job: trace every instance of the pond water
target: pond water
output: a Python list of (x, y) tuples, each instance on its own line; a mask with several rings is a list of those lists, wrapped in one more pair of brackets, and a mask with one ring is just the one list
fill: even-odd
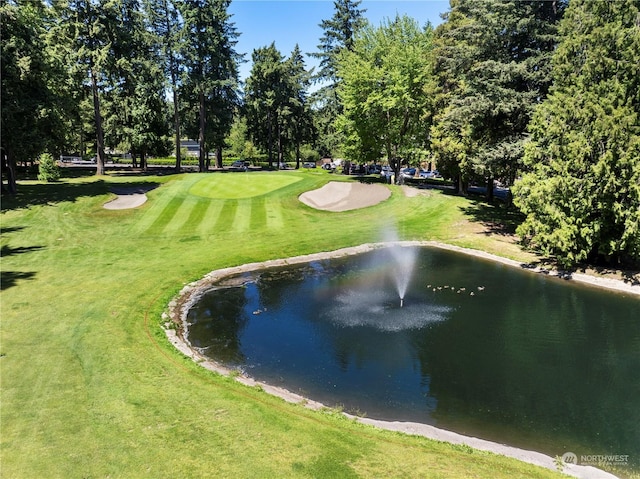
[(466, 434), (559, 456), (570, 450), (578, 456), (614, 454), (629, 456), (625, 470), (640, 470), (640, 301), (632, 295), (605, 291), (444, 250), (415, 247), (415, 266), (401, 307), (393, 273), (395, 261), (383, 250), (349, 257), (251, 273), (221, 283), (207, 293), (188, 313), (188, 339), (194, 347), (210, 358), (241, 370), (253, 378), (288, 389), (328, 405), (375, 419), (422, 422)]

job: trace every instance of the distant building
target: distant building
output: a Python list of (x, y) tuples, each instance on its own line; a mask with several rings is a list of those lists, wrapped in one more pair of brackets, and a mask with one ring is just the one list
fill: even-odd
[(197, 141), (193, 140), (181, 140), (180, 143), (181, 150), (186, 148), (187, 152), (187, 156), (195, 157), (199, 157), (199, 144)]

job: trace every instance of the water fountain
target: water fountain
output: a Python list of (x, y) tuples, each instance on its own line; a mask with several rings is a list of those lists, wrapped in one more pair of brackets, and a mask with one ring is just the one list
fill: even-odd
[(388, 250), (389, 255), (392, 262), (391, 266), (393, 279), (399, 296), (401, 309), (404, 305), (404, 300), (413, 271), (416, 259), (416, 249), (400, 246), (395, 228), (387, 228), (384, 233), (385, 242), (390, 243)]

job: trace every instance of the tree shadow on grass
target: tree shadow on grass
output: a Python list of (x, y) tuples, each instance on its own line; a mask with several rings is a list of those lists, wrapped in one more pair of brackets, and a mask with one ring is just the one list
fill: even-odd
[[(484, 235), (498, 235), (514, 237), (518, 226), (524, 221), (525, 217), (521, 212), (514, 207), (510, 207), (502, 203), (488, 203), (480, 199), (469, 198), (471, 205), (461, 208), (465, 215), (469, 216), (472, 221), (482, 224), (485, 228)], [(624, 269), (622, 264), (620, 268), (595, 264), (580, 264), (572, 268), (564, 268), (552, 258), (541, 258), (540, 260), (522, 266), (526, 269), (538, 269), (542, 272), (554, 270), (557, 276), (566, 279), (571, 279), (574, 273), (586, 273), (593, 272), (604, 277), (618, 278), (628, 284), (635, 285), (640, 285), (640, 272), (636, 269)]]
[(19, 184), (16, 195), (7, 195), (2, 198), (2, 211), (63, 202), (75, 202), (79, 197), (97, 196), (109, 193), (109, 185), (101, 179), (90, 183), (70, 183), (63, 181), (50, 183), (26, 184)]
[(524, 215), (514, 207), (506, 205), (502, 203), (488, 203), (479, 199), (469, 198), (470, 204), (462, 208), (463, 213), (470, 218), (471, 221), (482, 224), (485, 228), (485, 235), (494, 235), (511, 236), (515, 235), (516, 229), (525, 219)]
[(3, 245), (1, 249), (0, 256), (3, 258), (14, 255), (26, 253), (39, 250), (43, 248), (42, 246), (37, 246), (21, 247), (13, 248), (8, 245)]
[(26, 280), (30, 280), (34, 278), (36, 274), (35, 272), (26, 272), (4, 271), (0, 271), (0, 290), (4, 291), (5, 290), (12, 287), (17, 285), (19, 281)]
[(18, 184), (18, 194), (11, 196), (3, 196), (1, 208), (2, 211), (63, 202), (75, 202), (78, 198), (85, 197), (101, 196), (120, 189), (125, 189), (129, 192), (148, 191), (158, 186), (157, 182), (144, 181), (128, 183), (124, 186), (111, 184), (101, 179), (97, 179), (91, 182), (71, 183), (63, 181), (51, 183), (23, 184)]
[[(16, 286), (19, 281), (24, 280), (29, 280), (34, 278), (36, 274), (35, 272), (26, 272), (8, 271), (0, 270), (0, 290), (5, 290), (11, 287)], [(3, 258), (26, 253), (43, 249), (43, 246), (12, 247), (6, 244), (1, 246), (0, 257)], [(25, 228), (21, 226), (17, 226), (13, 227), (0, 227), (0, 236), (22, 230)]]

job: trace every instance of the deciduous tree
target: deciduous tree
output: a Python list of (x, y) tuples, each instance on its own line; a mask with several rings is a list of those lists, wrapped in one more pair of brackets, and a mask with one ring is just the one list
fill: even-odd
[(1, 110), (0, 133), (3, 162), (3, 173), (7, 176), (9, 193), (16, 193), (16, 160), (33, 161), (42, 153), (46, 151), (59, 153), (64, 137), (64, 118), (66, 109), (63, 66), (52, 45), (47, 45), (52, 12), (41, 1), (24, 2), (4, 2), (0, 7), (1, 71), (2, 106)]
[(366, 26), (357, 36), (352, 51), (345, 50), (341, 53), (338, 65), (338, 75), (342, 80), (338, 91), (344, 110), (339, 120), (347, 135), (345, 150), (350, 158), (357, 161), (377, 161), (383, 151), (398, 174), (400, 167), (400, 160), (409, 156), (414, 149), (425, 145), (427, 125), (423, 121), (429, 117), (430, 104), (429, 89), (431, 79), (430, 60), (432, 41), (432, 29), (430, 25), (421, 28), (416, 21), (406, 16), (398, 16), (393, 20), (388, 20), (379, 27)]

